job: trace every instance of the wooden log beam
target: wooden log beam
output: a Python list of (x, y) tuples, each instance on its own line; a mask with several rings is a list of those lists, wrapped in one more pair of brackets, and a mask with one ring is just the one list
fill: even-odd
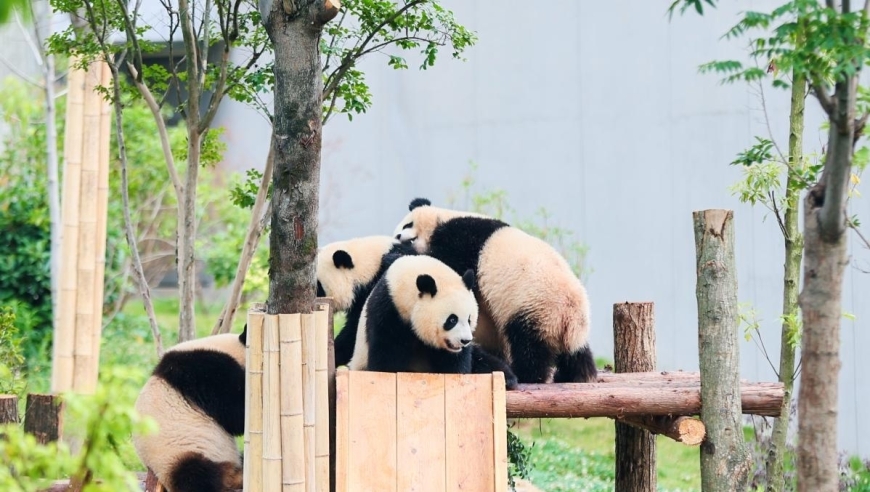
[[(651, 371), (655, 369), (655, 349), (654, 306), (652, 302), (634, 303), (625, 303), (613, 304), (614, 355), (614, 368), (617, 373), (631, 373), (637, 371)], [(656, 437), (646, 429), (635, 427), (617, 419), (615, 423), (615, 489), (643, 492), (654, 492), (656, 488)]]
[(706, 431), (703, 422), (697, 418), (685, 416), (674, 417), (668, 416), (630, 416), (615, 419), (631, 426), (643, 429), (657, 435), (662, 435), (689, 446), (695, 446), (700, 445), (704, 438)]
[(0, 396), (0, 425), (5, 424), (19, 424), (18, 397), (15, 395), (8, 395), (4, 394)]
[[(688, 416), (700, 414), (701, 409), (700, 386), (669, 386), (666, 382), (657, 387), (616, 386), (598, 383), (556, 383), (543, 385), (520, 384), (517, 390), (506, 392), (507, 418), (558, 418), (652, 416)], [(782, 383), (749, 383), (741, 386), (741, 401), (743, 414), (778, 417), (784, 392)]]

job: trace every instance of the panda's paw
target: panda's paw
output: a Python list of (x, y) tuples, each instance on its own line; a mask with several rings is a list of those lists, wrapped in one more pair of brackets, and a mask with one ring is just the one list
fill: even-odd
[(506, 390), (516, 390), (518, 386), (518, 379), (514, 373), (509, 371), (504, 374), (505, 378), (505, 382)]

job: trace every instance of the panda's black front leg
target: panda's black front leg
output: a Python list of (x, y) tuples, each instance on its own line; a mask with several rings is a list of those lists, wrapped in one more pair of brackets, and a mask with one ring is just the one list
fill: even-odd
[(523, 315), (517, 315), (508, 322), (505, 328), (505, 333), (510, 344), (511, 366), (520, 383), (548, 383), (556, 362), (556, 355), (540, 337), (537, 333), (536, 326), (533, 320)]
[(349, 323), (349, 318), (345, 325), (335, 338), (334, 343), (335, 363), (336, 367), (348, 364), (353, 356), (357, 332), (357, 323)]
[(368, 357), (367, 370), (381, 372), (407, 372), (411, 365), (413, 350), (413, 340), (402, 337), (394, 337), (387, 333), (380, 332), (373, 335), (372, 331), (369, 331), (369, 353)]
[(438, 350), (429, 348), (429, 356), (433, 372), (441, 374), (468, 374), (472, 372), (472, 357), (471, 346), (463, 348), (460, 353), (452, 353), (442, 350)]
[(506, 390), (513, 390), (517, 388), (518, 380), (513, 371), (504, 360), (489, 353), (480, 346), (476, 344), (472, 344), (471, 349), (472, 360), (471, 361), (472, 369), (471, 373), (484, 374), (500, 371), (504, 373)]

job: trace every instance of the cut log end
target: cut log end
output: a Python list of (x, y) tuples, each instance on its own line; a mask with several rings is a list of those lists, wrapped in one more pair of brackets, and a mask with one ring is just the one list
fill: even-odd
[(689, 446), (696, 446), (701, 444), (706, 434), (706, 429), (702, 421), (696, 418), (684, 417), (680, 417), (675, 421), (673, 427), (676, 429), (678, 437), (674, 439)]

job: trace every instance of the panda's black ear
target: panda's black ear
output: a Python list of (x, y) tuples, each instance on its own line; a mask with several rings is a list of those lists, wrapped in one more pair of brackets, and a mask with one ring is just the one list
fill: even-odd
[(247, 324), (245, 324), (243, 331), (239, 336), (239, 340), (242, 345), (246, 345), (247, 331)]
[(346, 251), (342, 250), (337, 250), (333, 255), (334, 264), (336, 268), (345, 268), (350, 269), (354, 268), (353, 261), (351, 257)]
[(414, 209), (419, 207), (422, 206), (429, 206), (431, 205), (431, 201), (425, 198), (415, 198), (410, 202), (409, 207), (409, 211), (413, 211)]
[(428, 294), (434, 297), (437, 292), (437, 287), (434, 279), (430, 275), (426, 274), (422, 274), (417, 277), (416, 284), (421, 296), (424, 294)]
[(469, 290), (473, 290), (475, 286), (476, 279), (474, 271), (472, 269), (468, 269), (463, 275), (462, 278), (463, 282)]

